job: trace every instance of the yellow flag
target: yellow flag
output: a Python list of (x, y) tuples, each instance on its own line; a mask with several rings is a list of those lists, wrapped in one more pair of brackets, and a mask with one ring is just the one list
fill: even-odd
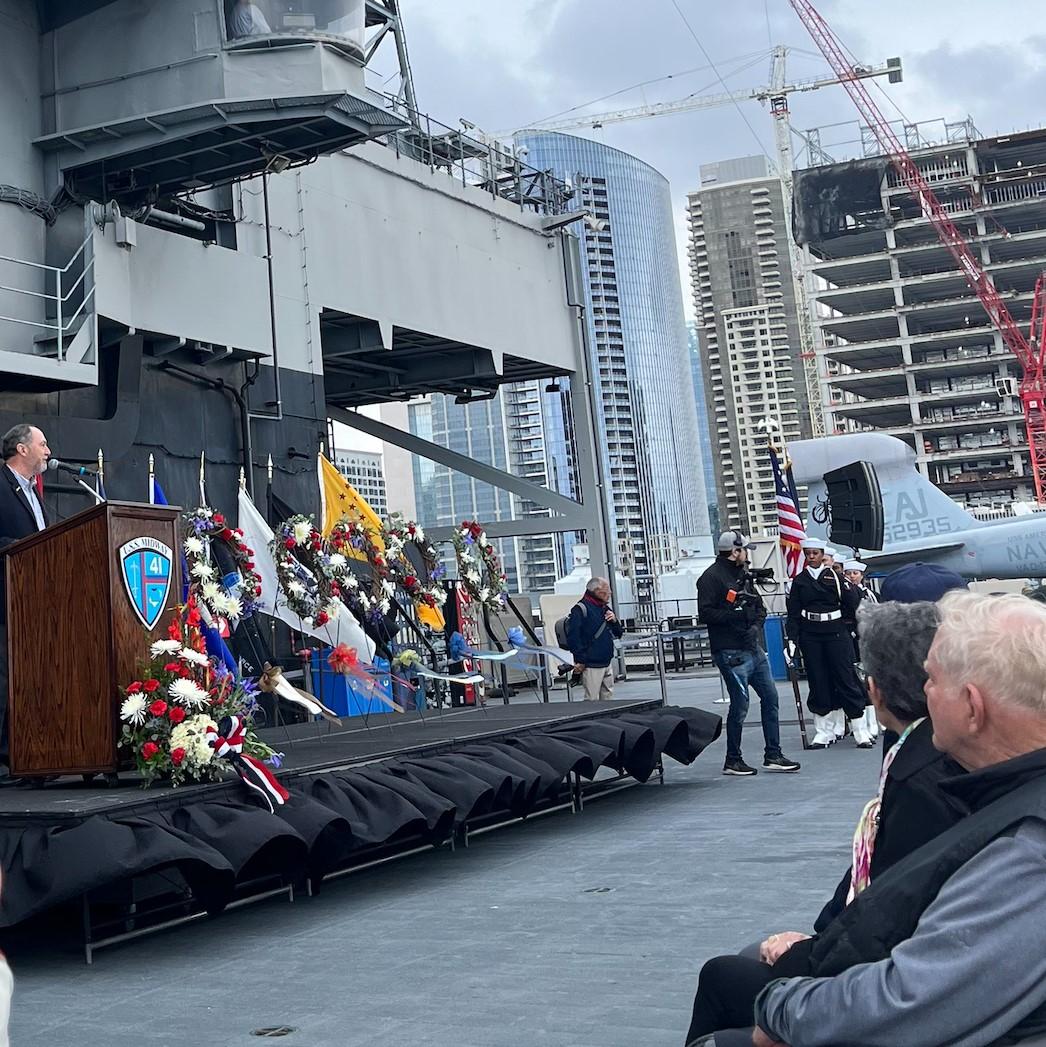
[(442, 631), (445, 627), (445, 619), (440, 609), (435, 607), (430, 606), (419, 601), (415, 605), (418, 618), (420, 622), (437, 631)]
[(383, 552), (382, 521), (361, 495), (352, 487), (332, 463), (321, 454), (319, 458), (319, 474), (322, 508), (322, 525), (321, 532), (324, 537), (329, 536), (337, 523), (344, 519), (360, 522), (369, 533), (374, 544)]

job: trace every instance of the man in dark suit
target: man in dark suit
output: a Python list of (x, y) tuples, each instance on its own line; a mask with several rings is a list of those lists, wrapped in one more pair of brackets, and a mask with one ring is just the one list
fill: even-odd
[(4, 550), (15, 542), (46, 528), (48, 520), (36, 487), (36, 478), (46, 470), (50, 452), (45, 436), (38, 427), (19, 423), (3, 434), (1, 452), (5, 464), (0, 469), (0, 604), (0, 766), (0, 781), (7, 777), (8, 749), (7, 725), (8, 675), (5, 571), (2, 559)]

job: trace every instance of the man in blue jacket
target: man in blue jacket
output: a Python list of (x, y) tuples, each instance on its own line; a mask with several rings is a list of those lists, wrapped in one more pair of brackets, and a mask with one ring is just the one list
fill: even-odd
[(612, 697), (614, 678), (610, 665), (614, 655), (614, 640), (623, 634), (623, 627), (608, 604), (612, 593), (607, 578), (595, 577), (588, 582), (584, 598), (571, 609), (566, 626), (567, 647), (575, 659), (574, 671), (580, 673), (586, 700), (608, 700)]

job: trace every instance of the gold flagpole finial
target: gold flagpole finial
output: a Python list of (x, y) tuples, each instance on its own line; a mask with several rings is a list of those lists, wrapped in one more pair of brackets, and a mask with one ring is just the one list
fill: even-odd
[(267, 479), (271, 482), (273, 477), (274, 463), (270, 453), (267, 457), (267, 462), (266, 466), (267, 472)]
[(97, 471), (100, 477), (104, 477), (104, 458), (103, 451), (100, 447), (97, 453)]

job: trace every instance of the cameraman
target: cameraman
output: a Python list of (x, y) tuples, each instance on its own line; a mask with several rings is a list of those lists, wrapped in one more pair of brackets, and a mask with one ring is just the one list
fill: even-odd
[(729, 531), (719, 536), (717, 560), (700, 577), (697, 585), (699, 618), (707, 627), (711, 651), (729, 692), (730, 706), (727, 721), (727, 751), (723, 774), (735, 776), (754, 776), (758, 772), (742, 760), (741, 737), (749, 706), (749, 687), (753, 687), (760, 698), (761, 716), (765, 747), (763, 766), (766, 770), (796, 772), (801, 764), (784, 757), (780, 747), (778, 695), (762, 640), (762, 626), (767, 614), (761, 596), (756, 592), (748, 570), (748, 550), (753, 544), (739, 531)]

